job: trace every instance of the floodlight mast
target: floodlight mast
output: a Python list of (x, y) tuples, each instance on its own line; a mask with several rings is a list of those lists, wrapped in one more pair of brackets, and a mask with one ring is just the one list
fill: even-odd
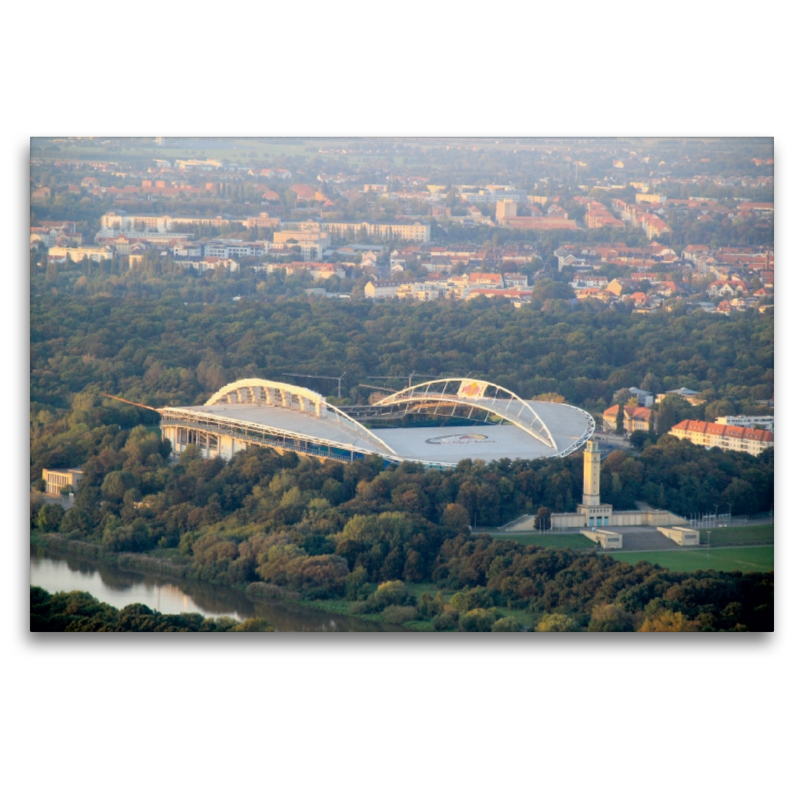
[(436, 378), (440, 376), (436, 375), (419, 373), (417, 371), (413, 371), (408, 375), (404, 375), (374, 376), (376, 375), (366, 376), (370, 379), (379, 379), (384, 380), (393, 379), (391, 380), (401, 379), (408, 382), (408, 388), (410, 388), (412, 384), (412, 380), (414, 376)]
[(338, 383), (337, 393), (338, 399), (341, 399), (341, 384), (342, 378), (347, 374), (345, 370), (340, 376), (326, 376), (306, 374), (290, 373), (282, 373), (284, 376), (299, 377), (319, 379), (330, 380), (336, 380)]

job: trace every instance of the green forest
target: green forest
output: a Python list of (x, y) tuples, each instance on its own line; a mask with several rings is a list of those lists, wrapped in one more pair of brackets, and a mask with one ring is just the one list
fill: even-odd
[[(237, 454), (230, 462), (204, 459), (193, 445), (181, 453), (177, 464), (168, 463), (169, 444), (142, 425), (129, 431), (112, 424), (88, 429), (84, 444), (92, 450), (72, 509), (32, 503), (31, 524), (36, 534), (55, 533), (89, 553), (142, 553), (167, 562), (174, 575), (243, 588), (263, 583), (310, 600), (347, 599), (351, 613), (389, 612), (388, 621), (404, 621), (396, 606), (415, 606), (406, 619), (426, 619), (434, 629), (467, 629), (461, 615), (475, 610), (432, 593), (416, 596), (409, 587), (432, 583), (440, 591), (474, 592), (485, 610), (520, 609), (538, 618), (551, 613), (566, 616), (575, 629), (588, 629), (593, 608), (600, 603), (624, 608), (626, 629), (635, 630), (652, 617), (680, 613), (690, 625), (709, 630), (766, 629), (771, 610), (765, 587), (771, 587), (772, 577), (708, 572), (698, 577), (669, 572), (649, 564), (626, 565), (604, 556), (563, 549), (553, 550), (469, 534), (469, 523), (494, 526), (525, 511), (547, 516), (551, 511), (573, 507), (581, 485), (581, 458), (491, 463), (463, 461), (452, 471), (425, 470), (412, 463), (386, 469), (378, 457), (355, 463), (323, 462), (258, 448)], [(607, 471), (611, 498), (617, 484), (632, 497), (650, 492), (670, 503), (694, 479), (697, 492), (738, 501), (738, 491), (757, 508), (772, 489), (772, 459), (710, 451), (696, 464), (697, 447), (667, 436), (638, 457), (617, 457)], [(696, 584), (706, 587), (703, 602), (687, 588)], [(103, 415), (103, 405), (80, 413)], [(761, 586), (746, 603), (751, 584)]]
[[(79, 296), (45, 291), (31, 298), (31, 398), (33, 415), (44, 409), (56, 414), (67, 410), (72, 396), (91, 387), (153, 406), (201, 402), (226, 382), (248, 376), (282, 380), (284, 372), (345, 376), (342, 387), (352, 402), (365, 402), (370, 390), (358, 385), (377, 382), (372, 376), (442, 375), (486, 378), (528, 398), (552, 391), (593, 413), (603, 413), (617, 390), (635, 385), (655, 393), (685, 386), (700, 392), (709, 414), (731, 413), (757, 406), (757, 401), (771, 398), (774, 391), (774, 319), (751, 311), (728, 317), (697, 311), (642, 315), (584, 304), (574, 307), (559, 297), (552, 283), (553, 297), (539, 296), (530, 307), (518, 309), (481, 299), (470, 303), (378, 304), (368, 301), (276, 297), (224, 302), (225, 296), (202, 302), (167, 290), (156, 300), (133, 297)], [(329, 395), (335, 385), (311, 380), (310, 387)], [(732, 410), (719, 412), (716, 401), (722, 401)], [(396, 389), (403, 384), (386, 379), (387, 385)]]
[(272, 630), (265, 620), (254, 618), (241, 622), (229, 617), (205, 618), (198, 613), (163, 614), (139, 603), (129, 605), (120, 610), (99, 601), (88, 593), (75, 591), (52, 594), (41, 588), (31, 586), (30, 591), (30, 631), (35, 632), (263, 632)]
[[(41, 488), (41, 468), (81, 467), (86, 475), (70, 510), (31, 501), (33, 536), (51, 535), (99, 554), (147, 554), (179, 575), (240, 588), (267, 585), (307, 601), (345, 603), (344, 610), (438, 630), (502, 630), (523, 627), (547, 630), (768, 630), (772, 624), (772, 576), (708, 571), (689, 576), (646, 564), (628, 565), (594, 553), (549, 549), (472, 535), (468, 527), (496, 527), (528, 513), (546, 520), (551, 513), (573, 510), (581, 498), (582, 455), (534, 461), (462, 462), (453, 470), (426, 470), (412, 463), (387, 468), (379, 458), (354, 463), (322, 462), (257, 449), (236, 455), (230, 462), (203, 460), (193, 447), (172, 459), (169, 443), (160, 441), (157, 413), (106, 398), (104, 392), (154, 407), (203, 403), (223, 384), (246, 376), (285, 380), (284, 372), (336, 375), (343, 373), (343, 402), (366, 402), (375, 382), (397, 389), (412, 371), (428, 375), (472, 375), (504, 385), (526, 398), (552, 393), (599, 416), (619, 389), (635, 385), (656, 392), (684, 386), (700, 391), (705, 405), (667, 407), (672, 419), (752, 410), (773, 394), (773, 320), (751, 312), (727, 317), (700, 312), (635, 315), (540, 295), (529, 308), (517, 309), (480, 301), (468, 304), (383, 304), (298, 297), (200, 303), (165, 289), (156, 300), (49, 291), (38, 283), (31, 301), (31, 480)], [(613, 452), (604, 462), (601, 492), (617, 509), (633, 508), (638, 500), (685, 515), (730, 505), (734, 515), (768, 512), (773, 506), (774, 452), (753, 456), (700, 448), (657, 431), (639, 438), (639, 452)], [(336, 385), (311, 379), (310, 387), (329, 395)]]

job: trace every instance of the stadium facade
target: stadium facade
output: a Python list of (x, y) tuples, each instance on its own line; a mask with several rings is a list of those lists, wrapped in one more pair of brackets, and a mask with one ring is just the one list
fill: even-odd
[(594, 433), (594, 420), (586, 411), (566, 404), (526, 400), (496, 384), (467, 378), (440, 379), (413, 386), (383, 398), (373, 405), (340, 408), (328, 403), (323, 396), (307, 388), (252, 377), (223, 386), (202, 406), (160, 408), (162, 436), (170, 441), (176, 454), (190, 445), (198, 445), (205, 457), (230, 459), (236, 452), (253, 447), (266, 447), (318, 458), (351, 461), (379, 455), (387, 464), (414, 460), (428, 467), (449, 468), (466, 458), (488, 460), (563, 457), (583, 446)]

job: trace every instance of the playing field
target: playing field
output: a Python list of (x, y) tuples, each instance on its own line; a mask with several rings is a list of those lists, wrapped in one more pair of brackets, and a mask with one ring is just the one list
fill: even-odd
[(513, 533), (511, 534), (490, 534), (494, 539), (515, 541), (525, 545), (534, 545), (542, 547), (550, 547), (589, 548), (596, 546), (593, 542), (582, 534), (535, 534)]
[(632, 564), (644, 561), (675, 571), (688, 572), (711, 569), (722, 571), (765, 572), (774, 570), (774, 546), (747, 547), (713, 548), (709, 551), (700, 550), (647, 552), (606, 552), (614, 558)]
[(766, 524), (764, 525), (753, 525), (738, 527), (706, 529), (700, 529), (700, 542), (704, 545), (710, 543), (712, 547), (729, 545), (764, 544), (774, 544), (774, 524)]

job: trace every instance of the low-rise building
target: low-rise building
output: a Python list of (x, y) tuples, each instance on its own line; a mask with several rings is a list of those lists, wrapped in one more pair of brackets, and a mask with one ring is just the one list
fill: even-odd
[(269, 243), (261, 242), (246, 242), (239, 240), (213, 240), (203, 244), (203, 255), (207, 258), (211, 257), (227, 259), (233, 258), (250, 257), (260, 258), (264, 257), (269, 248)]
[(396, 297), (399, 289), (403, 284), (398, 281), (388, 281), (370, 280), (364, 287), (365, 297), (373, 299), (386, 299)]
[[(623, 410), (623, 428), (625, 432), (630, 433), (637, 431), (649, 432), (655, 429), (657, 413), (654, 409), (648, 407), (624, 405)], [(615, 404), (603, 412), (603, 431), (612, 432), (616, 431), (619, 404)]]
[(57, 495), (66, 487), (72, 487), (72, 491), (76, 491), (83, 479), (83, 471), (79, 469), (57, 469), (53, 470), (43, 469), (42, 474), (42, 478), (46, 484), (46, 494)]
[(716, 417), (716, 424), (737, 426), (753, 428), (759, 427), (769, 431), (774, 432), (774, 416), (755, 416), (738, 415), (734, 416), (730, 416)]
[(376, 239), (402, 240), (430, 242), (430, 224), (414, 222), (409, 224), (397, 223), (340, 222), (327, 222), (322, 224), (324, 231), (336, 235), (346, 237), (354, 237), (360, 234)]
[(517, 273), (506, 272), (503, 276), (503, 280), (506, 288), (528, 288), (528, 275)]
[(656, 395), (656, 402), (660, 402), (670, 395), (676, 395), (686, 400), (692, 405), (699, 405), (705, 402), (702, 398), (699, 397), (699, 392), (685, 387), (680, 388)]
[(653, 404), (655, 398), (653, 394), (644, 390), (634, 387), (630, 387), (628, 390), (632, 397), (634, 397), (638, 400), (638, 405), (648, 408)]
[(211, 257), (207, 257), (200, 260), (176, 260), (175, 263), (186, 267), (190, 267), (202, 272), (215, 269), (226, 269), (231, 272), (235, 272), (239, 270), (239, 263), (233, 259), (227, 258)]
[(774, 446), (774, 434), (770, 431), (744, 427), (692, 420), (685, 420), (670, 428), (670, 434), (680, 439), (687, 439), (693, 443), (707, 448), (718, 447), (726, 451), (743, 452), (756, 456), (768, 448)]
[[(274, 217), (270, 217), (267, 212), (263, 212), (257, 217), (249, 217), (244, 220), (244, 227), (248, 229), (254, 228), (280, 228), (281, 224), (281, 219)], [(268, 199), (265, 192), (264, 199)], [(274, 199), (278, 199), (276, 194)]]
[(506, 289), (484, 288), (473, 288), (468, 291), (466, 299), (473, 300), (480, 297), (499, 298), (513, 301), (517, 303), (530, 303), (532, 296), (532, 290), (528, 289)]
[(110, 260), (114, 257), (114, 252), (112, 248), (107, 246), (88, 246), (74, 247), (55, 246), (48, 249), (48, 257), (50, 261), (66, 261), (67, 257), (74, 263), (82, 261), (84, 257), (92, 261), (97, 262), (104, 260)]

